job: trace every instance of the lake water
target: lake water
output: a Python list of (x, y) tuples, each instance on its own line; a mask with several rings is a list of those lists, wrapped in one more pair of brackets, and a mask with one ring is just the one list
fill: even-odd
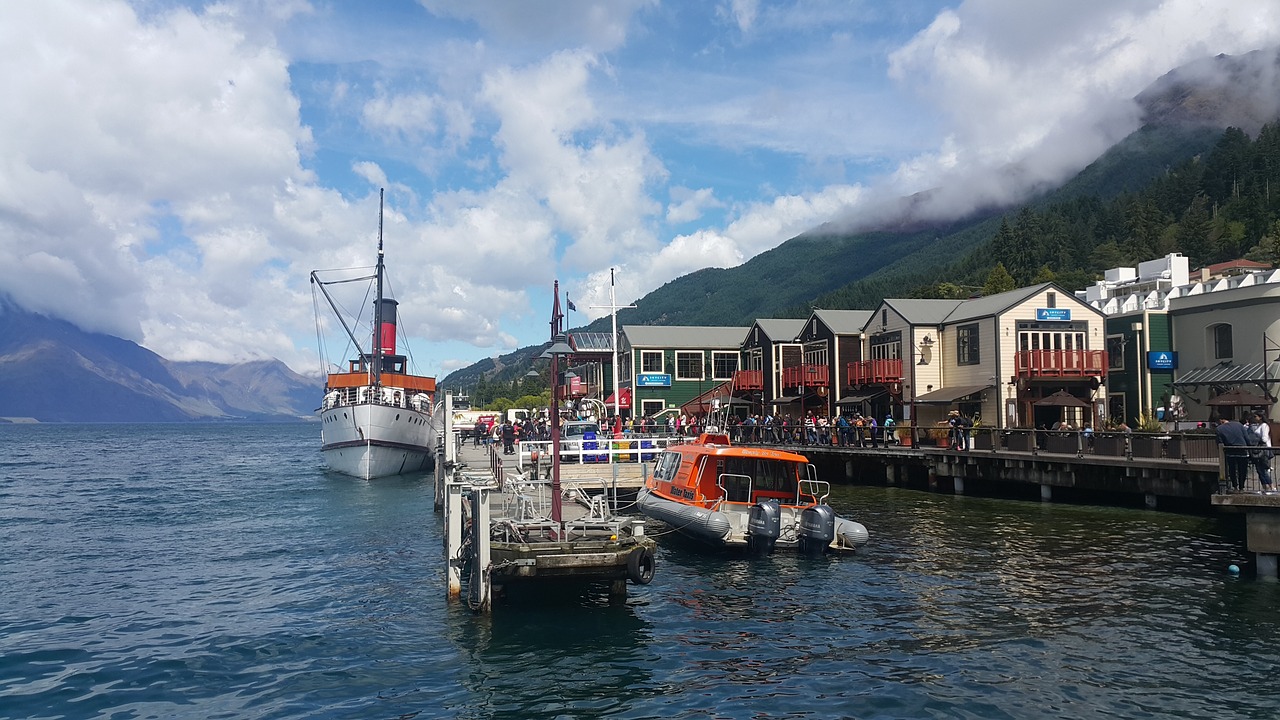
[(323, 472), (317, 425), (0, 425), (0, 718), (1215, 718), (1280, 717), (1280, 585), (1226, 573), (1248, 559), (1237, 522), (1156, 512), (979, 499), (877, 487), (836, 487), (832, 505), (869, 528), (872, 543), (858, 556), (814, 559), (783, 555), (758, 560), (708, 554), (666, 535), (660, 537), (657, 578), (612, 605), (604, 589), (512, 596), (487, 617), (445, 601), (440, 520), (433, 512), (431, 476), (364, 482)]

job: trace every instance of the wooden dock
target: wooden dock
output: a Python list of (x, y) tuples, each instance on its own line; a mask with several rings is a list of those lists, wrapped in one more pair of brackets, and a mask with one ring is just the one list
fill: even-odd
[(545, 582), (607, 583), (614, 597), (625, 597), (627, 583), (647, 584), (655, 574), (655, 542), (644, 534), (644, 520), (626, 513), (643, 478), (636, 480), (634, 471), (618, 473), (622, 465), (564, 464), (561, 470), (559, 520), (555, 520), (549, 462), (531, 462), (523, 468), (490, 446), (457, 445), (451, 460), (442, 453), (437, 457), (436, 506), (445, 516), (450, 598), (464, 599), (474, 611), (489, 611), (494, 596), (502, 597), (523, 584)]

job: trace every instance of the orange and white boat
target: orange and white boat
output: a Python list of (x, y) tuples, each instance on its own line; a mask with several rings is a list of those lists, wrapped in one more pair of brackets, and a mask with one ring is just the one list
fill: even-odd
[(440, 429), (434, 407), (435, 378), (409, 373), (407, 356), (397, 353), (397, 300), (384, 297), (384, 265), (380, 208), (378, 252), (374, 275), (354, 280), (373, 280), (375, 289), (370, 350), (366, 353), (328, 291), (326, 285), (353, 281), (349, 279), (322, 281), (315, 271), (311, 273), (313, 287), (320, 290), (341, 322), (357, 352), (357, 359), (349, 360), (346, 371), (327, 373), (324, 398), (320, 408), (322, 452), (330, 470), (365, 479), (431, 470)]
[(816, 479), (816, 471), (804, 455), (766, 448), (731, 446), (727, 434), (703, 434), (694, 442), (668, 447), (658, 458), (652, 475), (638, 494), (638, 506), (644, 515), (665, 522), (680, 533), (715, 546), (748, 548), (759, 553), (767, 553), (778, 547), (813, 553), (832, 551), (854, 551), (868, 542), (868, 532), (862, 524), (838, 516), (826, 502), (831, 485)]

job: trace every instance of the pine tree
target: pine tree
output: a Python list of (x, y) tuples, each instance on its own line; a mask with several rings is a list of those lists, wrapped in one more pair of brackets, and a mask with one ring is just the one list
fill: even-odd
[(998, 262), (988, 275), (983, 289), (984, 295), (992, 295), (1015, 289), (1017, 286), (1013, 277), (1007, 270), (1002, 262)]

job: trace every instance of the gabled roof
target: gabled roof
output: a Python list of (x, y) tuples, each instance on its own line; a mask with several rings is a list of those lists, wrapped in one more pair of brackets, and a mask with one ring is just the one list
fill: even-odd
[(754, 324), (759, 327), (769, 339), (775, 342), (792, 342), (801, 333), (807, 320), (803, 319), (757, 319)]
[(873, 314), (871, 310), (837, 310), (815, 309), (813, 314), (835, 333), (840, 335), (860, 333)]
[(622, 332), (631, 348), (712, 349), (740, 349), (748, 331), (747, 327), (699, 326), (626, 325), (622, 327)]
[(947, 316), (963, 301), (946, 299), (898, 299), (886, 299), (882, 302), (913, 325), (938, 325), (944, 322)]
[[(1050, 287), (1054, 284), (1047, 282), (1035, 285), (1016, 289), (992, 295), (964, 300), (945, 318), (945, 322), (950, 323), (966, 320), (993, 316), (1019, 304)], [(1075, 295), (1063, 289), (1062, 294), (1075, 300)]]

